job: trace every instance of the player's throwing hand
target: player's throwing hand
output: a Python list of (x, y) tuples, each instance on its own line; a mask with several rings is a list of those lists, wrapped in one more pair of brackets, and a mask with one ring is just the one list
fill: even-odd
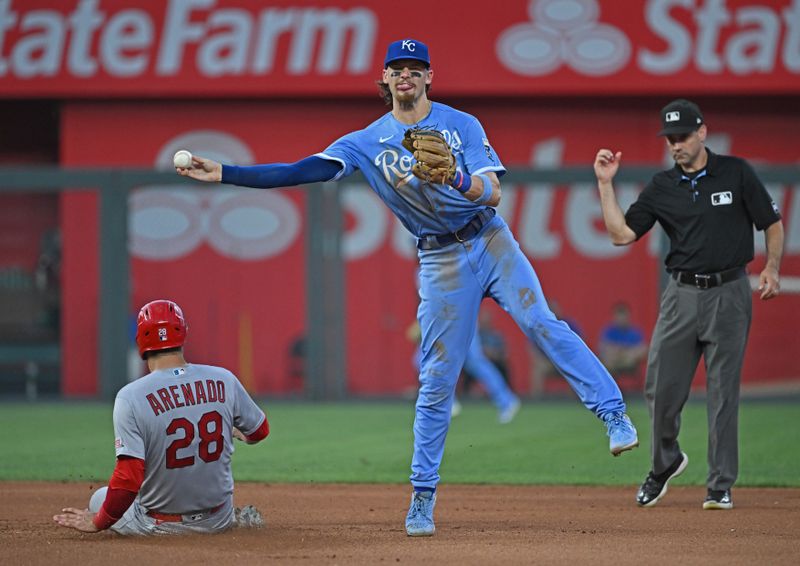
[(222, 175), (222, 167), (220, 163), (212, 160), (192, 155), (192, 163), (191, 167), (185, 168), (175, 167), (178, 174), (192, 178), (196, 180), (210, 182), (217, 182), (221, 181)]
[(618, 170), (622, 153), (618, 151), (615, 153), (607, 149), (600, 149), (597, 154), (594, 164), (594, 170), (599, 183), (610, 182), (616, 174)]

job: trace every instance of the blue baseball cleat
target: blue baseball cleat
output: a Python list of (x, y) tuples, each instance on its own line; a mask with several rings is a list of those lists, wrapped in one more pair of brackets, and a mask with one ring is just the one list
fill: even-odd
[(608, 430), (607, 433), (610, 438), (610, 450), (612, 455), (616, 456), (625, 451), (633, 449), (639, 445), (637, 432), (630, 419), (625, 413), (619, 412), (605, 414), (603, 418)]
[(435, 526), (433, 520), (433, 512), (436, 500), (436, 496), (435, 492), (430, 492), (414, 491), (412, 495), (410, 507), (406, 519), (406, 529), (408, 536), (432, 536), (435, 531)]

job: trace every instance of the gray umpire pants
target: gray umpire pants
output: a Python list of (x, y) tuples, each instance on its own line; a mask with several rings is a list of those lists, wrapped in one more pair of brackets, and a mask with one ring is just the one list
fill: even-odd
[(699, 289), (693, 285), (682, 284), (670, 278), (661, 300), (660, 310), (649, 352), (645, 389), (645, 395), (651, 419), (652, 470), (656, 475), (664, 473), (680, 455), (678, 440), (682, 409), (689, 395), (691, 385), (699, 360), (703, 356), (707, 374), (708, 461), (707, 488), (715, 490), (730, 489), (738, 476), (738, 411), (741, 371), (752, 314), (752, 299), (748, 278), (744, 277), (709, 289)]

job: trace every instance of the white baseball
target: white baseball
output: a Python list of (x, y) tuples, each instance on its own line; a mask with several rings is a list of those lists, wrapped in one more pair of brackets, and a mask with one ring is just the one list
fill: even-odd
[(190, 168), (192, 165), (192, 155), (189, 151), (185, 150), (179, 150), (174, 154), (173, 161), (175, 168)]

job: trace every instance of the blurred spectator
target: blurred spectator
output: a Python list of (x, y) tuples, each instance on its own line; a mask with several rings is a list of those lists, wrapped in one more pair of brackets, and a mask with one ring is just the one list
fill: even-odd
[[(510, 381), (506, 340), (504, 336), (493, 326), (493, 320), (492, 311), (485, 309), (481, 309), (479, 313), (478, 326), (478, 333), (482, 349), (488, 360), (496, 367), (506, 384), (510, 387)], [(465, 367), (463, 375), (462, 388), (465, 394), (469, 393), (476, 382), (475, 378)]]
[(296, 393), (302, 393), (305, 387), (307, 348), (308, 348), (306, 335), (300, 335), (290, 342), (288, 353), (288, 373), (290, 385), (289, 390)]
[(40, 243), (40, 253), (38, 258), (34, 276), (36, 288), (41, 294), (44, 305), (45, 316), (44, 325), (56, 335), (60, 328), (60, 300), (61, 292), (60, 287), (61, 255), (61, 235), (58, 227), (44, 231)]
[(61, 249), (61, 239), (60, 232), (56, 227), (45, 231), (42, 235), (40, 242), (39, 256), (37, 260), (36, 271), (35, 276), (37, 288), (41, 290), (52, 289), (60, 288)]
[[(498, 423), (506, 424), (512, 421), (520, 408), (520, 401), (504, 380), (502, 375), (486, 355), (481, 344), (477, 326), (473, 338), (468, 348), (462, 370), (462, 377), (470, 374), (483, 388), (490, 399), (497, 409)], [(419, 346), (421, 335), (419, 323), (415, 321), (407, 328), (406, 337), (417, 345), (413, 359), (414, 368), (418, 371), (421, 363), (421, 350)], [(461, 404), (454, 395), (451, 407), (451, 416), (454, 417), (461, 413)]]
[[(549, 359), (536, 345), (532, 345), (531, 352), (533, 359), (531, 394), (534, 397), (540, 397), (545, 391), (546, 380), (553, 378), (557, 378), (562, 381), (566, 382), (559, 372), (553, 365)], [(576, 335), (583, 338), (582, 330), (576, 320), (568, 316), (563, 315), (560, 305), (555, 299), (549, 299), (548, 304), (549, 308), (556, 318), (566, 323)]]
[(602, 331), (599, 346), (600, 359), (614, 378), (625, 376), (632, 377), (638, 382), (641, 376), (641, 362), (646, 358), (647, 348), (643, 331), (638, 327), (632, 324), (630, 306), (624, 302), (616, 302), (612, 308), (612, 320)]
[(140, 356), (136, 339), (138, 311), (129, 313), (128, 320), (128, 342), (129, 346), (127, 360), (127, 372), (128, 382), (132, 382), (150, 372), (148, 371), (145, 361)]

